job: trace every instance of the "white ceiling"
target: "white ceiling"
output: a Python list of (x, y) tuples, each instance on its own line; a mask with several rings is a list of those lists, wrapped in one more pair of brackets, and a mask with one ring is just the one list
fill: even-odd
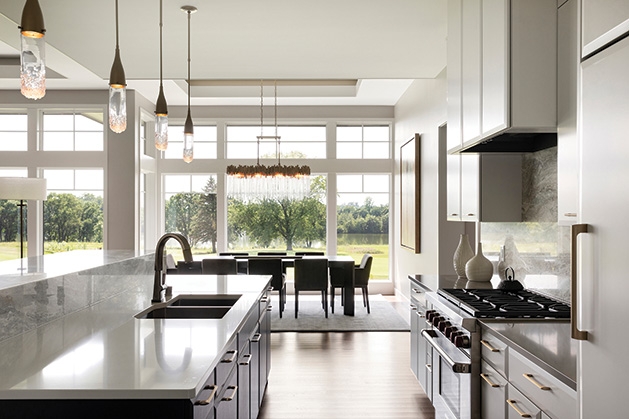
[[(169, 105), (186, 105), (187, 41), (187, 17), (179, 8), (184, 5), (194, 5), (200, 10), (191, 16), (191, 72), (193, 105), (259, 105), (259, 79), (278, 80), (278, 102), (283, 105), (394, 105), (414, 79), (435, 77), (446, 65), (446, 0), (164, 0), (164, 87)], [(45, 18), (47, 47), (46, 52), (47, 66), (60, 76), (47, 78), (47, 89), (106, 89), (115, 48), (115, 27), (114, 0), (39, 0)], [(129, 88), (134, 89), (153, 102), (157, 95), (159, 72), (159, 0), (119, 0), (120, 50)], [(25, 0), (0, 0), (0, 57), (17, 56), (19, 48), (19, 32), (17, 27)], [(19, 89), (19, 66), (9, 60), (0, 61), (0, 89)], [(265, 96), (274, 94), (271, 89), (265, 89)]]

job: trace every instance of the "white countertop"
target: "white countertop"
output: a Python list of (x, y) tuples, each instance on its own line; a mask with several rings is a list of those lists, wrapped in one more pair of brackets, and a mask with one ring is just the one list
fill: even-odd
[(44, 399), (65, 398), (80, 399), (103, 398), (191, 398), (195, 396), (216, 365), (226, 346), (235, 336), (243, 321), (268, 285), (271, 276), (216, 275), (169, 275), (166, 282), (173, 287), (173, 296), (180, 294), (243, 294), (238, 301), (222, 319), (137, 319), (133, 316), (150, 305), (150, 295), (125, 295), (133, 301), (128, 310), (112, 309), (114, 305), (104, 302), (58, 319), (27, 333), (0, 342), (0, 399)]

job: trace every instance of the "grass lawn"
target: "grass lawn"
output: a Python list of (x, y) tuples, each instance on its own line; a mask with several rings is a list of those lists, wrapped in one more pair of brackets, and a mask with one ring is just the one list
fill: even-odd
[[(102, 243), (88, 242), (64, 242), (58, 243), (46, 242), (44, 245), (44, 253), (48, 254), (71, 251), (72, 250), (102, 249), (103, 245)], [(20, 242), (0, 242), (0, 261), (6, 260), (19, 259), (20, 255)], [(25, 242), (24, 247), (24, 254), (27, 255), (27, 247)]]

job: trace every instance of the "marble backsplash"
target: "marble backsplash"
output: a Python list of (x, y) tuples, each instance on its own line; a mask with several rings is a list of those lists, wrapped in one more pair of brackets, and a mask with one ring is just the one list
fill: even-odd
[(108, 299), (125, 294), (131, 289), (143, 289), (148, 296), (152, 287), (154, 268), (152, 255), (146, 255), (121, 261), (64, 275), (55, 276), (0, 289), (0, 341), (19, 335), (65, 315), (78, 311)]
[(505, 264), (514, 267), (516, 278), (523, 279), (527, 276), (539, 276), (534, 289), (566, 302), (570, 300), (570, 281), (569, 277), (570, 263), (570, 227), (557, 225), (557, 147), (523, 155), (523, 180), (522, 213), (523, 223), (481, 223), (480, 231), (484, 254), (497, 266), (501, 246), (505, 246)]

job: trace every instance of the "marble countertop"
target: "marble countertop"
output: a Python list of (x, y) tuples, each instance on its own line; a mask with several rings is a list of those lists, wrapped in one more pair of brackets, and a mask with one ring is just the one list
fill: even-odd
[(571, 329), (569, 321), (537, 321), (533, 320), (513, 321), (482, 319), (480, 323), (482, 327), (494, 332), (510, 346), (514, 348), (525, 357), (576, 391), (577, 349), (577, 342), (571, 339)]
[(216, 365), (226, 346), (234, 337), (254, 305), (268, 286), (271, 277), (261, 276), (170, 275), (166, 282), (173, 287), (173, 297), (182, 294), (242, 294), (237, 302), (222, 319), (135, 319), (135, 315), (150, 305), (150, 297), (144, 290), (117, 296), (127, 302), (121, 310), (119, 302), (104, 302), (62, 317), (38, 328), (0, 343), (0, 399), (46, 399), (63, 398), (82, 399), (105, 398), (191, 398), (195, 396)]
[(145, 255), (145, 253), (125, 250), (76, 250), (69, 252), (65, 252), (4, 261), (0, 262), (0, 290), (41, 280), (56, 277), (89, 269), (102, 267), (110, 264)]

